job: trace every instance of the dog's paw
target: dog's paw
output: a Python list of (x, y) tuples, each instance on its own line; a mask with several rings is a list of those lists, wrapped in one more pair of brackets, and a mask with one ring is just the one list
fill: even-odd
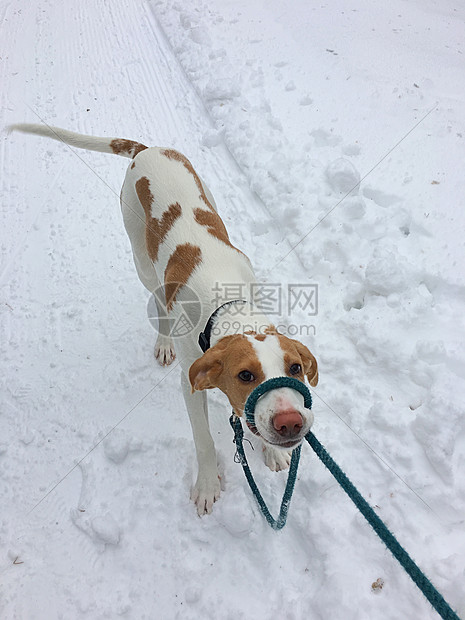
[(159, 335), (155, 345), (154, 353), (155, 357), (161, 366), (170, 365), (174, 361), (176, 356), (173, 344), (171, 339), (163, 335)]
[(273, 446), (263, 445), (264, 460), (266, 465), (273, 471), (279, 471), (283, 470), (288, 469), (291, 461), (292, 451), (288, 451), (272, 447)]
[(220, 496), (220, 479), (216, 471), (212, 476), (199, 475), (195, 484), (191, 492), (191, 500), (195, 502), (198, 515), (202, 516), (206, 514), (211, 514), (214, 502), (218, 500)]

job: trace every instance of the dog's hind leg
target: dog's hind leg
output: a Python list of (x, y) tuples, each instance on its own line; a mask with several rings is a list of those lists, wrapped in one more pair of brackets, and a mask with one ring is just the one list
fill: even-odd
[(158, 326), (158, 336), (153, 353), (161, 365), (169, 365), (175, 360), (175, 352), (173, 342), (170, 335), (171, 323), (167, 312), (164, 293), (164, 289), (159, 280), (154, 265), (147, 252), (146, 241), (146, 234), (145, 213), (139, 201), (131, 183), (124, 183), (121, 194), (121, 205), (124, 223), (131, 244), (134, 262), (140, 280), (145, 287), (152, 295), (157, 310)]
[(170, 335), (171, 331), (171, 320), (167, 312), (165, 299), (164, 288), (159, 283), (158, 287), (153, 294), (153, 298), (157, 307), (158, 325), (158, 330), (159, 334), (155, 346), (154, 353), (155, 357), (161, 365), (169, 365), (175, 360), (175, 351), (172, 339)]

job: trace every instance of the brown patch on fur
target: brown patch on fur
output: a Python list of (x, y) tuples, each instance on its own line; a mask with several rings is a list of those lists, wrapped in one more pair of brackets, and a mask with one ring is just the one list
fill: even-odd
[(125, 153), (129, 153), (132, 159), (133, 158), (142, 151), (148, 148), (148, 147), (138, 142), (126, 139), (115, 139), (110, 142), (110, 146), (114, 154), (120, 155)]
[(140, 202), (144, 209), (146, 216), (152, 218), (151, 211), (151, 207), (154, 201), (154, 197), (150, 190), (150, 183), (148, 177), (142, 177), (136, 181), (135, 186), (136, 192), (138, 196)]
[(208, 199), (200, 179), (190, 161), (181, 153), (173, 149), (165, 149), (161, 153), (169, 159), (177, 161), (183, 164), (187, 171), (193, 176), (199, 192), (199, 197), (205, 204), (209, 208), (209, 212), (199, 208), (195, 209), (194, 214), (195, 218), (198, 223), (207, 227), (208, 232), (241, 254), (244, 254), (231, 244), (227, 231), (222, 220)]
[[(288, 375), (304, 381), (304, 373), (310, 385), (314, 387), (318, 384), (318, 366), (315, 358), (306, 346), (298, 341), (277, 333), (280, 346), (284, 353), (285, 368)], [(294, 364), (300, 364), (303, 370), (296, 375), (291, 375), (289, 369)]]
[[(146, 231), (147, 245), (148, 252), (153, 261), (157, 261), (159, 247), (174, 224), (177, 219), (181, 216), (181, 208), (179, 203), (174, 203), (163, 213), (161, 221), (153, 217)], [(150, 251), (151, 247), (153, 251), (153, 256)]]
[[(165, 156), (169, 159), (177, 161), (183, 164), (189, 173), (193, 175), (196, 184), (199, 191), (199, 196), (202, 201), (206, 204), (211, 211), (216, 212), (206, 196), (204, 189), (201, 182), (190, 161), (181, 153), (173, 149), (166, 149), (161, 152)], [(227, 232), (226, 235), (227, 238)]]
[(140, 202), (144, 209), (146, 218), (146, 245), (148, 254), (152, 261), (156, 261), (158, 257), (158, 251), (160, 246), (177, 219), (181, 216), (181, 208), (179, 204), (175, 203), (169, 206), (167, 210), (162, 214), (161, 220), (152, 217), (151, 210), (154, 198), (150, 190), (150, 185), (148, 177), (141, 177), (135, 184), (136, 192)]
[(202, 261), (202, 253), (200, 247), (187, 243), (177, 246), (171, 255), (166, 266), (164, 280), (166, 304), (168, 311), (171, 311), (179, 291), (187, 282), (189, 278), (195, 269)]
[(135, 165), (135, 164), (134, 160), (130, 167), (132, 169), (134, 169)]
[(214, 211), (207, 211), (197, 207), (194, 211), (194, 216), (197, 223), (206, 227), (208, 232), (215, 237), (226, 244), (235, 249), (230, 242), (229, 237), (223, 222), (219, 215)]
[[(189, 379), (192, 387), (192, 391), (208, 389), (217, 387), (226, 394), (237, 416), (242, 416), (246, 400), (253, 389), (265, 380), (265, 376), (261, 364), (250, 341), (244, 335), (233, 335), (222, 338), (216, 345), (209, 349), (197, 360), (193, 363), (189, 370)], [(255, 380), (251, 382), (244, 382), (237, 375), (244, 370), (248, 370), (254, 375)]]
[(268, 335), (278, 335), (278, 333), (274, 325), (270, 324), (269, 326), (265, 327), (265, 328), (261, 333), (257, 333), (257, 332), (252, 330), (248, 330), (244, 332), (244, 335), (253, 336), (256, 340), (261, 342), (265, 340)]

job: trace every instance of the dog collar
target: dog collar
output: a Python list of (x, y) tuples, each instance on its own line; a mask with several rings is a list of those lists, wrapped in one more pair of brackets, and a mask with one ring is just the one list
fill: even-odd
[(225, 307), (232, 304), (239, 303), (243, 304), (248, 303), (246, 300), (241, 299), (237, 299), (226, 302), (217, 308), (210, 316), (203, 331), (199, 335), (198, 342), (201, 349), (204, 354), (210, 347), (210, 342), (211, 334), (215, 319), (220, 310)]

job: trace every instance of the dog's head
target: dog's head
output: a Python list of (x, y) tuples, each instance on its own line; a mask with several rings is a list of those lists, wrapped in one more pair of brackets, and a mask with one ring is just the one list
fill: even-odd
[[(249, 333), (242, 335), (225, 336), (190, 366), (189, 375), (192, 391), (208, 389), (218, 387), (226, 394), (236, 415), (242, 416), (247, 399), (252, 390), (264, 381), (274, 377), (290, 376), (304, 382), (306, 377), (312, 387), (318, 384), (318, 370), (316, 360), (306, 346), (275, 331), (270, 331), (264, 334)], [(313, 413), (304, 407), (303, 396), (298, 392), (289, 388), (279, 388), (266, 393), (258, 400), (255, 411), (255, 427), (250, 429), (266, 442), (276, 447), (288, 449), (296, 447), (308, 432), (313, 422)]]

